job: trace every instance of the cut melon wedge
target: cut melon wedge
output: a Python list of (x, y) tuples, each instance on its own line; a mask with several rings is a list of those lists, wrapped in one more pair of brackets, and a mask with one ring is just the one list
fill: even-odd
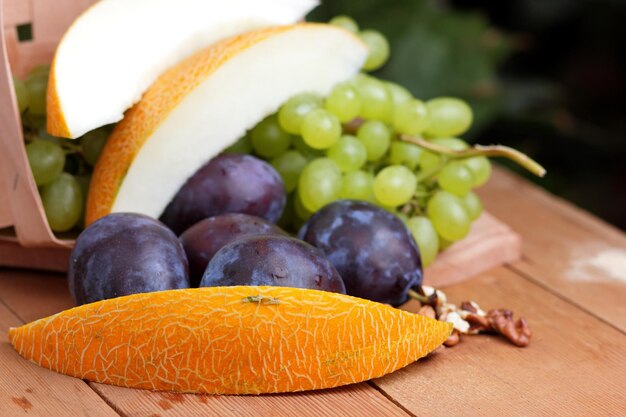
[(356, 75), (367, 57), (367, 48), (353, 33), (328, 25), (304, 23), (296, 25), (271, 28), (250, 32), (221, 42), (199, 52), (163, 74), (117, 126), (103, 149), (93, 174), (87, 202), (86, 219), (87, 225), (110, 212), (136, 212), (158, 218), (181, 187), (201, 166), (232, 144), (265, 117), (274, 112), (290, 97), (303, 92), (310, 92), (325, 95), (337, 84)]
[(64, 36), (57, 49), (51, 71), (48, 92), (47, 112), (48, 116), (47, 127), (50, 134), (61, 137), (76, 138), (93, 129), (121, 120), (124, 112), (134, 104), (161, 73), (188, 56), (220, 40), (251, 30), (269, 26), (291, 24), (301, 20), (305, 14), (318, 4), (317, 0), (101, 0), (90, 8), (75, 21)]

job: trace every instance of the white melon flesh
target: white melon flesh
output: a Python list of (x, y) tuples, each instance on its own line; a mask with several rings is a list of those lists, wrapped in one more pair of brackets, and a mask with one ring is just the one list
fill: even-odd
[(175, 108), (139, 150), (122, 183), (112, 208), (112, 212), (137, 212), (158, 218), (177, 192), (196, 171), (213, 157), (235, 142), (266, 116), (277, 111), (280, 105), (296, 94), (307, 92), (325, 95), (337, 84), (347, 80), (357, 74), (367, 56), (367, 47), (349, 32), (326, 25), (298, 25), (293, 28), (267, 38), (229, 59), (194, 90)]
[(294, 23), (300, 20), (317, 4), (317, 0), (101, 0), (89, 9), (75, 21), (63, 38), (57, 50), (53, 67), (56, 93), (61, 114), (67, 127), (65, 136), (76, 138), (93, 129), (121, 120), (125, 111), (138, 101), (143, 93), (163, 71), (195, 52), (219, 40), (257, 28)]

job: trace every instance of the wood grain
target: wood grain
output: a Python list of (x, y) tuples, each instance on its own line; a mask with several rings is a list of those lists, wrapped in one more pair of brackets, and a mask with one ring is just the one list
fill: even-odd
[(47, 417), (52, 416), (76, 416), (80, 415), (96, 417), (118, 417), (117, 413), (111, 408), (85, 383), (81, 380), (52, 372), (37, 366), (21, 358), (7, 341), (7, 333), (9, 326), (21, 325), (22, 321), (10, 312), (5, 305), (0, 302), (0, 416), (13, 417), (22, 415)]
[(518, 177), (501, 169), (496, 169), (487, 187), (479, 191), (487, 208), (522, 237), (523, 261), (514, 263), (514, 267), (536, 281), (626, 332), (626, 236), (618, 230), (573, 205), (555, 197)]
[(507, 269), (499, 268), (476, 279), (451, 287), (446, 294), (455, 303), (472, 298), (484, 308), (506, 307), (529, 320), (534, 335), (530, 347), (517, 348), (494, 336), (468, 336), (456, 347), (446, 349), (425, 360), (421, 360), (388, 376), (375, 380), (375, 384), (416, 415), (447, 416), (501, 415), (507, 416), (549, 415), (576, 416), (583, 415), (623, 416), (626, 409), (626, 393), (624, 389), (626, 370), (626, 337), (618, 331)]
[(404, 411), (369, 385), (364, 383), (333, 389), (303, 393), (250, 396), (217, 396), (163, 393), (122, 388), (101, 384), (94, 383), (90, 385), (124, 416), (135, 417), (149, 417), (156, 414), (162, 417), (198, 417), (213, 416), (228, 417), (247, 416), (251, 417), (266, 416), (286, 417), (291, 416), (314, 417), (323, 415), (334, 416), (366, 417), (377, 416), (409, 416)]

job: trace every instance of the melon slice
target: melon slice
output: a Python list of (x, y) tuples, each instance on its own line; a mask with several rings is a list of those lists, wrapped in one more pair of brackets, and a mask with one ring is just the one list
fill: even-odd
[(265, 117), (274, 112), (290, 97), (303, 92), (310, 92), (327, 95), (335, 84), (349, 79), (357, 74), (367, 56), (367, 47), (352, 33), (329, 25), (304, 23), (298, 25), (277, 27), (251, 32), (223, 41), (197, 53), (160, 76), (142, 98), (116, 127), (101, 154), (93, 174), (87, 202), (86, 219), (87, 225), (110, 212), (136, 212), (158, 218), (180, 188), (204, 164), (238, 139)]
[(73, 23), (58, 46), (51, 71), (47, 107), (49, 133), (56, 136), (74, 138), (101, 126), (121, 120), (124, 112), (134, 104), (161, 73), (181, 60), (219, 40), (247, 31), (269, 26), (291, 24), (298, 21), (317, 4), (316, 0), (102, 0), (90, 8)]

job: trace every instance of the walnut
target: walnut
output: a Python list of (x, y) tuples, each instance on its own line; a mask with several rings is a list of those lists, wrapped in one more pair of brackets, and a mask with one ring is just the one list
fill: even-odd
[(516, 322), (513, 318), (513, 314), (510, 310), (504, 309), (494, 309), (488, 311), (487, 316), (490, 326), (493, 330), (504, 336), (515, 345), (523, 348), (529, 344), (532, 333), (528, 324), (524, 318), (520, 318)]

